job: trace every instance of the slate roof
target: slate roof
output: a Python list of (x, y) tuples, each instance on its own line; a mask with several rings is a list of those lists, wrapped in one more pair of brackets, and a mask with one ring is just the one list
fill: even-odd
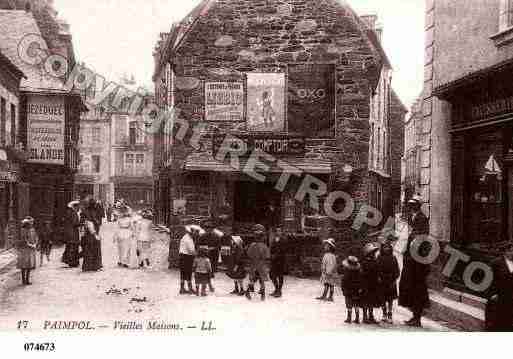
[(41, 65), (35, 66), (23, 61), (19, 55), (18, 51), (20, 42), (28, 35), (34, 35), (39, 36), (47, 49), (46, 43), (42, 36), (36, 21), (31, 13), (21, 10), (0, 10), (0, 51), (16, 66), (25, 74), (26, 78), (21, 80), (20, 91), (32, 92), (53, 93), (70, 93), (64, 87), (63, 83), (60, 79), (47, 75)]

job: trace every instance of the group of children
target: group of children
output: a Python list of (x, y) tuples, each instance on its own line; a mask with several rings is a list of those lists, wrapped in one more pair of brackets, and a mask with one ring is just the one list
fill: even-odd
[(321, 267), (321, 281), (324, 286), (323, 294), (316, 299), (324, 301), (333, 301), (334, 291), (340, 273), (341, 277), (340, 285), (345, 299), (347, 311), (346, 323), (360, 323), (360, 307), (363, 315), (362, 322), (366, 324), (377, 324), (374, 314), (374, 309), (381, 308), (383, 312), (382, 322), (393, 323), (393, 301), (398, 298), (397, 284), (400, 274), (399, 264), (393, 253), (393, 246), (387, 242), (380, 246), (375, 243), (367, 243), (363, 249), (363, 256), (361, 262), (356, 256), (350, 256), (343, 261), (341, 266), (337, 268), (337, 260), (335, 254), (336, 245), (334, 239), (329, 239), (324, 242), (324, 254)]

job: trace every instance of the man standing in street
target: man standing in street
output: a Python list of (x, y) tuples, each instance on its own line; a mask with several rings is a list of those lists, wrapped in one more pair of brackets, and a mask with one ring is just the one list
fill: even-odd
[(265, 226), (258, 224), (254, 226), (255, 242), (252, 243), (247, 250), (247, 254), (250, 264), (250, 270), (249, 274), (250, 284), (246, 292), (246, 297), (251, 301), (251, 295), (250, 288), (253, 288), (257, 280), (260, 282), (260, 289), (259, 293), (262, 301), (265, 300), (265, 282), (269, 281), (269, 268), (270, 252), (268, 246), (264, 243), (266, 235)]
[(407, 308), (412, 311), (413, 317), (404, 324), (415, 327), (421, 327), (421, 319), (423, 312), (430, 304), (427, 283), (427, 279), (430, 269), (428, 264), (424, 264), (416, 260), (412, 255), (412, 251), (416, 250), (421, 258), (430, 250), (424, 246), (430, 246), (425, 241), (420, 248), (415, 249), (413, 242), (417, 240), (421, 241), (423, 236), (424, 238), (429, 235), (429, 222), (426, 216), (421, 212), (422, 199), (418, 195), (412, 198), (408, 203), (411, 209), (412, 214), (409, 221), (409, 225), (411, 230), (403, 260), (403, 270), (400, 283), (399, 305)]

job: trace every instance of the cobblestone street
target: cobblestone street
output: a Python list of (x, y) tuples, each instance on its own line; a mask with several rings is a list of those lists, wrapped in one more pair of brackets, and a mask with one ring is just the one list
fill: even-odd
[[(113, 330), (117, 321), (141, 323), (145, 329), (150, 321), (166, 322), (170, 326), (179, 325), (185, 334), (192, 334), (205, 322), (216, 328), (218, 333), (228, 333), (241, 330), (245, 331), (303, 333), (326, 331), (414, 330), (400, 325), (390, 326), (348, 325), (344, 323), (345, 313), (343, 298), (338, 287), (334, 303), (319, 303), (314, 298), (319, 294), (320, 286), (317, 281), (286, 277), (284, 297), (279, 299), (270, 298), (263, 303), (256, 297), (250, 302), (246, 298), (236, 297), (228, 294), (232, 289), (230, 280), (221, 272), (215, 279), (216, 292), (206, 298), (178, 295), (179, 272), (167, 269), (167, 241), (164, 235), (156, 234), (152, 254), (153, 261), (151, 269), (137, 270), (124, 269), (116, 267), (115, 248), (112, 240), (113, 224), (105, 224), (103, 228), (103, 255), (104, 271), (93, 273), (82, 273), (80, 269), (67, 269), (59, 261), (62, 249), (53, 251), (51, 262), (33, 272), (33, 285), (23, 288), (19, 282), (19, 272), (14, 270), (6, 274), (8, 278), (4, 280), (1, 289), (0, 330), (16, 330), (19, 321), (29, 321), (29, 329), (36, 331), (43, 330), (45, 321), (91, 321), (91, 326), (98, 330)], [(423, 330), (436, 331), (446, 329), (426, 319)], [(395, 322), (400, 323), (409, 317), (407, 312), (400, 308), (395, 313)], [(197, 329), (186, 329), (194, 325)]]

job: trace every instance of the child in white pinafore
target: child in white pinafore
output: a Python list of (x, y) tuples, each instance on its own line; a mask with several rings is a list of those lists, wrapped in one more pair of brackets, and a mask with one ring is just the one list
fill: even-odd
[(145, 265), (149, 267), (150, 265), (151, 243), (153, 239), (152, 236), (152, 228), (153, 224), (152, 219), (153, 218), (152, 213), (148, 210), (146, 210), (141, 213), (142, 218), (138, 221), (137, 236), (137, 248), (139, 255), (139, 265), (142, 269)]

